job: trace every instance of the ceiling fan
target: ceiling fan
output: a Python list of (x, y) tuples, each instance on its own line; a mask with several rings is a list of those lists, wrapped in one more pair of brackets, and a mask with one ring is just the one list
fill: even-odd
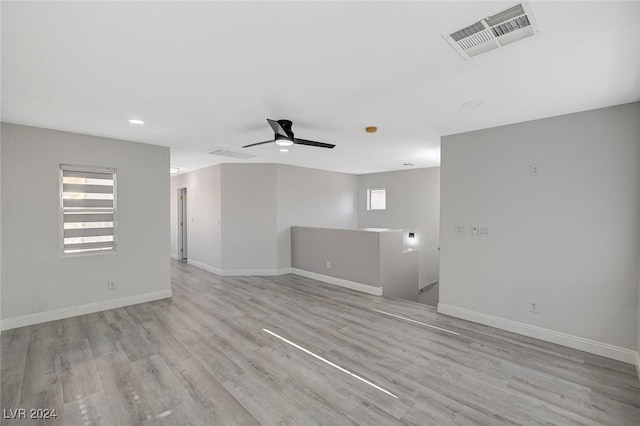
[(303, 139), (295, 138), (292, 129), (292, 121), (288, 120), (275, 120), (267, 119), (267, 121), (274, 131), (274, 139), (243, 146), (242, 148), (254, 147), (253, 146), (275, 142), (277, 145), (286, 147), (295, 144), (311, 146), (332, 149), (336, 145)]

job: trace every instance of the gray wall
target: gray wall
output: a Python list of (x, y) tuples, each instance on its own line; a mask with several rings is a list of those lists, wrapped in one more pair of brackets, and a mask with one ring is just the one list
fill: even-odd
[(1, 251), (2, 243), (1, 245), (2, 237), (2, 190), (1, 192), (2, 184), (2, 135), (0, 131), (0, 319), (2, 319), (2, 260), (2, 249)]
[(177, 253), (177, 188), (188, 187), (188, 258), (224, 273), (239, 273), (272, 274), (284, 271), (291, 266), (290, 251), (290, 226), (297, 225), (342, 228), (356, 228), (356, 195), (357, 179), (354, 175), (276, 164), (223, 164), (172, 177), (171, 183), (171, 254)]
[[(169, 148), (2, 123), (1, 169), (2, 177), (2, 284), (2, 315), (3, 319), (170, 289), (169, 237), (168, 228)], [(118, 190), (118, 246), (116, 254), (61, 257), (59, 251), (59, 167), (60, 163), (113, 167), (117, 168)], [(116, 281), (116, 290), (107, 290), (108, 280)]]
[(418, 252), (414, 250), (405, 250), (403, 242), (403, 231), (387, 231), (385, 232), (379, 232), (380, 244), (380, 279), (383, 290), (383, 295), (388, 297), (399, 298), (416, 302), (418, 301), (418, 294), (417, 289), (418, 285), (419, 265)]
[[(416, 232), (416, 242), (412, 247), (419, 250), (419, 283), (421, 287), (438, 279), (439, 273), (439, 251), (440, 179), (440, 168), (424, 168), (412, 170), (390, 172), (362, 175), (358, 176), (358, 228), (364, 228), (373, 227), (399, 229), (405, 230), (405, 239), (408, 232)], [(387, 209), (382, 211), (367, 211), (367, 192), (368, 188), (387, 188)], [(430, 291), (431, 303), (435, 305), (437, 301), (437, 286)]]
[(272, 271), (277, 269), (276, 224), (277, 187), (276, 174), (277, 165), (273, 164), (221, 164), (221, 175), (222, 189), (221, 193), (222, 229), (221, 233), (222, 241), (222, 259), (223, 269), (232, 270), (268, 270)]
[(277, 224), (278, 268), (286, 268), (291, 266), (291, 226), (308, 226), (347, 229), (355, 229), (357, 224), (356, 209), (356, 197), (357, 179), (355, 175), (284, 165), (277, 165)]
[[(351, 230), (304, 227), (294, 227), (292, 231), (292, 267), (373, 287), (382, 287), (380, 279), (380, 234), (376, 232), (370, 232), (358, 230)], [(327, 268), (327, 262), (330, 262), (330, 268)], [(397, 246), (398, 251), (401, 251), (401, 247)]]
[[(631, 349), (638, 348), (638, 272), (640, 219), (638, 213), (640, 202), (639, 179), (640, 103), (630, 104), (444, 137), (442, 142), (440, 303)], [(489, 235), (485, 237), (470, 236), (468, 232), (470, 225), (489, 226)], [(539, 302), (539, 313), (529, 312), (529, 299)], [(455, 228), (457, 224), (467, 225), (467, 235), (456, 235)], [(530, 176), (530, 164), (540, 164), (540, 175)]]
[(187, 228), (188, 244), (187, 256), (192, 260), (217, 268), (221, 268), (221, 236), (220, 223), (221, 213), (220, 208), (221, 190), (220, 175), (221, 171), (219, 164), (192, 172), (172, 177), (170, 193), (171, 205), (170, 223), (171, 235), (171, 254), (176, 258), (178, 250), (177, 244), (178, 226), (177, 216), (178, 202), (178, 189), (187, 187)]
[[(378, 288), (371, 293), (385, 296), (417, 301), (418, 265), (417, 251), (404, 251), (402, 230), (375, 231), (303, 227), (294, 226), (291, 230), (292, 267), (301, 271), (295, 271), (306, 276), (330, 280), (326, 276), (338, 279), (336, 283), (350, 288), (368, 292), (370, 288)], [(326, 277), (318, 277), (314, 274), (319, 274)]]

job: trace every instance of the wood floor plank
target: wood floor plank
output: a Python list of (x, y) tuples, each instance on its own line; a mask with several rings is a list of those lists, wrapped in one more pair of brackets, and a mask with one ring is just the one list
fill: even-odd
[(20, 400), (23, 402), (27, 400), (33, 395), (54, 389), (61, 389), (59, 356), (56, 350), (56, 346), (52, 338), (32, 340), (28, 345)]
[(81, 399), (102, 391), (101, 385), (97, 370), (88, 339), (81, 340), (83, 341), (64, 343), (57, 347), (60, 359), (60, 375), (64, 404), (77, 399), (79, 394)]
[(190, 397), (176, 376), (177, 372), (169, 368), (160, 355), (154, 355), (132, 362), (132, 368), (138, 379), (139, 388), (131, 390), (137, 394), (132, 397), (135, 401), (145, 405), (147, 409), (145, 415), (148, 420), (154, 420), (161, 419), (162, 423), (173, 424), (195, 424), (200, 420), (206, 424), (210, 416), (202, 418), (202, 414), (198, 414), (194, 410), (182, 409), (184, 405), (189, 405)]
[(132, 320), (139, 325), (143, 325), (150, 322), (155, 322), (155, 318), (146, 308), (146, 304), (138, 304), (130, 306), (124, 308), (127, 313)]
[(101, 313), (87, 315), (82, 317), (87, 333), (87, 337), (94, 357), (100, 357), (102, 356), (116, 353), (123, 350), (116, 337), (116, 331), (111, 327), (102, 311)]
[(237, 401), (213, 375), (196, 360), (192, 358), (181, 363), (179, 367), (179, 375), (183, 382), (182, 386), (188, 391), (192, 399), (199, 409), (210, 414), (212, 418), (212, 424), (222, 425), (233, 424), (238, 424), (250, 426), (259, 424), (257, 420)]
[(101, 381), (114, 425), (124, 425), (141, 424), (152, 420), (151, 414), (153, 411), (149, 398), (142, 399), (140, 396), (142, 385), (136, 374), (131, 369), (128, 375), (109, 376), (102, 379)]
[(178, 365), (183, 361), (193, 357), (190, 351), (162, 325), (155, 321), (150, 321), (142, 324), (142, 333), (153, 348), (157, 354), (159, 354), (168, 365), (173, 367)]
[(262, 425), (303, 424), (301, 421), (304, 417), (304, 413), (300, 411), (285, 399), (282, 392), (278, 387), (274, 387), (263, 381), (259, 381), (247, 375), (242, 375), (235, 378), (224, 383), (225, 389), (249, 411), (254, 418)]
[[(27, 351), (29, 343), (31, 339), (31, 329), (27, 327), (7, 331), (2, 333), (0, 339), (0, 376), (2, 379), (2, 392), (1, 394), (3, 407), (11, 407), (19, 401), (21, 392), (27, 358)], [(4, 392), (4, 385), (11, 388), (11, 392)]]
[(100, 392), (89, 396), (87, 396), (65, 403), (64, 408), (64, 424), (70, 426), (95, 426), (104, 425), (106, 426), (114, 424), (114, 421), (104, 393)]
[(347, 417), (355, 424), (362, 425), (392, 426), (406, 423), (395, 418), (384, 411), (374, 406), (366, 405), (362, 405), (347, 413)]
[(142, 326), (135, 323), (128, 315), (124, 309), (109, 311), (110, 312), (119, 311), (109, 319), (109, 324), (118, 343), (127, 356), (129, 360), (133, 362), (152, 355), (156, 352), (153, 346), (142, 332)]

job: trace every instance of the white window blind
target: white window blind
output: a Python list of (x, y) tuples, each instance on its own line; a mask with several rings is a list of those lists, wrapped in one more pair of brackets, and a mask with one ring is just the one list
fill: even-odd
[(114, 252), (116, 247), (116, 169), (67, 165), (61, 165), (61, 200), (62, 234), (61, 246), (63, 254), (78, 254), (108, 252)]

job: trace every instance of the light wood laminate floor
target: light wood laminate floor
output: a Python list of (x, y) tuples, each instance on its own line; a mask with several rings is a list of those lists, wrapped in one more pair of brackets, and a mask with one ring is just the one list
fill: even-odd
[[(633, 366), (529, 338), (441, 315), (425, 305), (361, 294), (293, 275), (274, 277), (220, 277), (174, 261), (173, 266), (173, 298), (2, 332), (2, 409), (56, 408), (58, 418), (41, 424), (77, 425), (112, 424), (212, 425), (297, 424), (424, 425), (483, 424), (488, 425), (575, 424), (640, 425), (640, 385)], [(397, 399), (262, 330), (267, 329), (397, 396)], [(460, 336), (376, 312), (372, 308), (457, 332)], [(31, 421), (4, 419), (2, 424), (35, 424)]]

